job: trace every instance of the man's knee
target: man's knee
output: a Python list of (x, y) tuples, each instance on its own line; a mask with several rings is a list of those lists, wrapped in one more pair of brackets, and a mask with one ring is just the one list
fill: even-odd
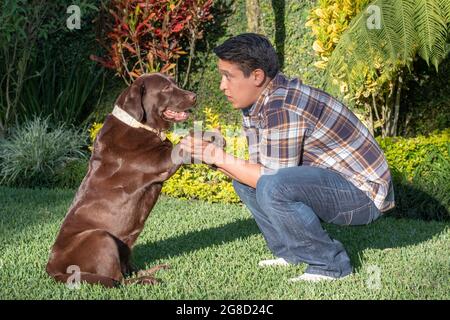
[(280, 188), (282, 183), (282, 179), (280, 179), (280, 176), (275, 174), (276, 175), (261, 175), (257, 183), (256, 190), (256, 196), (258, 203), (262, 206), (266, 206), (271, 204), (275, 200), (282, 200), (283, 195), (280, 192)]
[(235, 191), (242, 200), (243, 196), (245, 198), (250, 197), (254, 197), (255, 195), (255, 189), (248, 186), (239, 182), (238, 181), (233, 179), (232, 182), (233, 187)]

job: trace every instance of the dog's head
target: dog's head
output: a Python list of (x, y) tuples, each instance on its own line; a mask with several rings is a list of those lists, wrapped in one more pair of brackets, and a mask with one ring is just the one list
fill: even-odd
[(172, 78), (160, 73), (144, 74), (137, 79), (132, 85), (123, 92), (116, 101), (116, 104), (127, 112), (138, 121), (154, 128), (164, 130), (169, 128), (171, 122), (179, 122), (187, 120), (189, 116), (189, 110), (195, 105), (196, 99), (196, 95), (192, 92), (184, 90), (178, 87)]

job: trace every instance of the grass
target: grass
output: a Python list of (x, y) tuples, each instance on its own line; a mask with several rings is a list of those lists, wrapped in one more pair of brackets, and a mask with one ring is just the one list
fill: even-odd
[[(172, 269), (159, 271), (157, 276), (164, 281), (158, 286), (133, 285), (114, 289), (105, 289), (99, 286), (82, 285), (79, 290), (71, 290), (49, 278), (44, 271), (50, 247), (74, 195), (74, 191), (45, 189), (37, 190), (0, 187), (0, 299), (450, 299), (450, 293), (450, 240), (449, 224), (385, 217), (368, 226), (360, 227), (340, 227), (332, 225), (324, 225), (331, 235), (344, 243), (355, 267), (355, 274), (344, 280), (327, 283), (288, 283), (289, 278), (301, 274), (307, 266), (303, 265), (281, 268), (257, 268), (257, 262), (262, 258), (272, 258), (261, 234), (246, 208), (239, 205), (209, 204), (204, 202), (180, 200), (162, 197), (155, 207), (134, 249), (134, 261), (140, 268), (148, 268), (156, 264), (168, 263)], [(378, 271), (380, 276), (379, 286), (375, 281)]]

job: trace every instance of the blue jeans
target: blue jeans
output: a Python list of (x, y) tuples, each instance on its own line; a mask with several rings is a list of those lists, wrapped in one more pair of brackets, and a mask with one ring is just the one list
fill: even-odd
[(306, 272), (340, 278), (352, 273), (352, 269), (349, 257), (341, 242), (331, 238), (321, 226), (321, 220), (330, 223), (341, 225), (365, 225), (375, 220), (380, 216), (380, 212), (369, 197), (338, 173), (330, 170), (308, 166), (300, 166), (280, 169), (274, 175), (262, 175), (259, 179), (255, 189), (233, 180), (233, 185), (241, 200), (250, 210), (270, 249), (275, 256), (283, 258), (290, 263), (295, 264), (303, 262), (308, 264)]

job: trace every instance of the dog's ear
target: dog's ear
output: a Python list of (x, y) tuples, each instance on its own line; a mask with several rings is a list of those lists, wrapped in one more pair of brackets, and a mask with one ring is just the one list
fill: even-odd
[(142, 103), (143, 96), (145, 93), (145, 88), (144, 83), (142, 78), (138, 78), (129, 88), (125, 90), (123, 94), (119, 97), (118, 101), (122, 100), (122, 108), (137, 120), (137, 121), (142, 122), (145, 116), (145, 112)]

